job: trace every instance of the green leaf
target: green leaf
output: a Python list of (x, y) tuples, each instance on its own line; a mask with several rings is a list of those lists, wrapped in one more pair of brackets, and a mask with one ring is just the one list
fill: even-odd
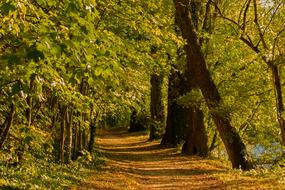
[(44, 55), (43, 52), (40, 51), (35, 48), (31, 48), (28, 52), (26, 56), (27, 58), (36, 62), (42, 59), (44, 59)]
[(24, 144), (26, 144), (30, 145), (34, 138), (31, 136), (26, 136), (23, 140)]
[(19, 93), (22, 89), (21, 90), (21, 86), (19, 82), (16, 83), (12, 86), (11, 95), (12, 96)]
[(15, 5), (14, 5), (9, 2), (5, 3), (0, 7), (0, 13), (5, 14), (5, 15), (9, 14), (10, 10), (11, 11), (17, 10), (16, 9)]

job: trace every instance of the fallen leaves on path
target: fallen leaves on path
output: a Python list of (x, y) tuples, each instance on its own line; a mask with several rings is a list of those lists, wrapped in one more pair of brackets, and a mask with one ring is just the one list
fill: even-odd
[[(215, 189), (219, 190), (228, 189), (275, 189), (268, 186), (258, 186), (252, 178), (238, 175), (229, 177), (229, 169), (221, 165), (217, 164), (218, 162), (214, 160), (185, 156), (181, 155), (177, 148), (164, 148), (160, 147), (159, 142), (155, 141), (150, 142), (147, 135), (143, 133), (129, 133), (125, 130), (113, 130), (111, 131), (101, 130), (96, 141), (99, 148), (105, 157), (106, 165), (94, 173), (91, 178), (77, 188), (79, 190), (167, 190), (210, 190)], [(228, 179), (222, 180), (223, 176)]]

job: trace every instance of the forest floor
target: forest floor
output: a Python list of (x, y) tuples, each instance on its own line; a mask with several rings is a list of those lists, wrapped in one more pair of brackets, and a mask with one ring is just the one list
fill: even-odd
[(273, 176), (267, 172), (260, 173), (256, 171), (247, 173), (236, 170), (232, 170), (227, 166), (223, 165), (220, 161), (213, 159), (204, 159), (197, 157), (182, 156), (177, 148), (161, 148), (158, 141), (150, 142), (146, 133), (129, 133), (125, 130), (121, 129), (117, 130), (98, 130), (97, 146), (104, 156), (105, 164), (97, 171), (93, 171), (90, 178), (74, 189), (81, 190), (173, 190), (191, 189), (196, 190), (217, 189), (221, 190), (226, 189), (285, 189), (285, 178), (281, 176)]

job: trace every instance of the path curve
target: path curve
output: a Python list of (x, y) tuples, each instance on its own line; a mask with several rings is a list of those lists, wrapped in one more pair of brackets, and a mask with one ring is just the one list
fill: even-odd
[(105, 157), (106, 165), (94, 173), (95, 174), (77, 189), (82, 190), (165, 190), (187, 190), (226, 189), (223, 182), (214, 177), (214, 175), (224, 171), (226, 169), (215, 165), (213, 161), (196, 157), (182, 156), (176, 148), (161, 148), (158, 142), (149, 142), (146, 134), (140, 133), (128, 133), (125, 129), (105, 131), (107, 130), (100, 130), (96, 142), (99, 148)]

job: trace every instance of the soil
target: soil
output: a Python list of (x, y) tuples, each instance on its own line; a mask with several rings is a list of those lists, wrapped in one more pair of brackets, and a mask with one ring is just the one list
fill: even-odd
[(93, 174), (86, 182), (75, 189), (84, 190), (163, 190), (192, 189), (190, 190), (222, 189), (226, 189), (224, 183), (215, 177), (215, 175), (226, 170), (224, 167), (215, 165), (215, 162), (197, 157), (183, 156), (177, 148), (165, 148), (161, 147), (158, 141), (148, 141), (148, 135), (145, 133), (128, 133), (127, 130), (121, 129), (117, 129), (115, 130), (100, 130), (96, 142), (99, 149), (105, 157), (105, 162), (104, 166)]

